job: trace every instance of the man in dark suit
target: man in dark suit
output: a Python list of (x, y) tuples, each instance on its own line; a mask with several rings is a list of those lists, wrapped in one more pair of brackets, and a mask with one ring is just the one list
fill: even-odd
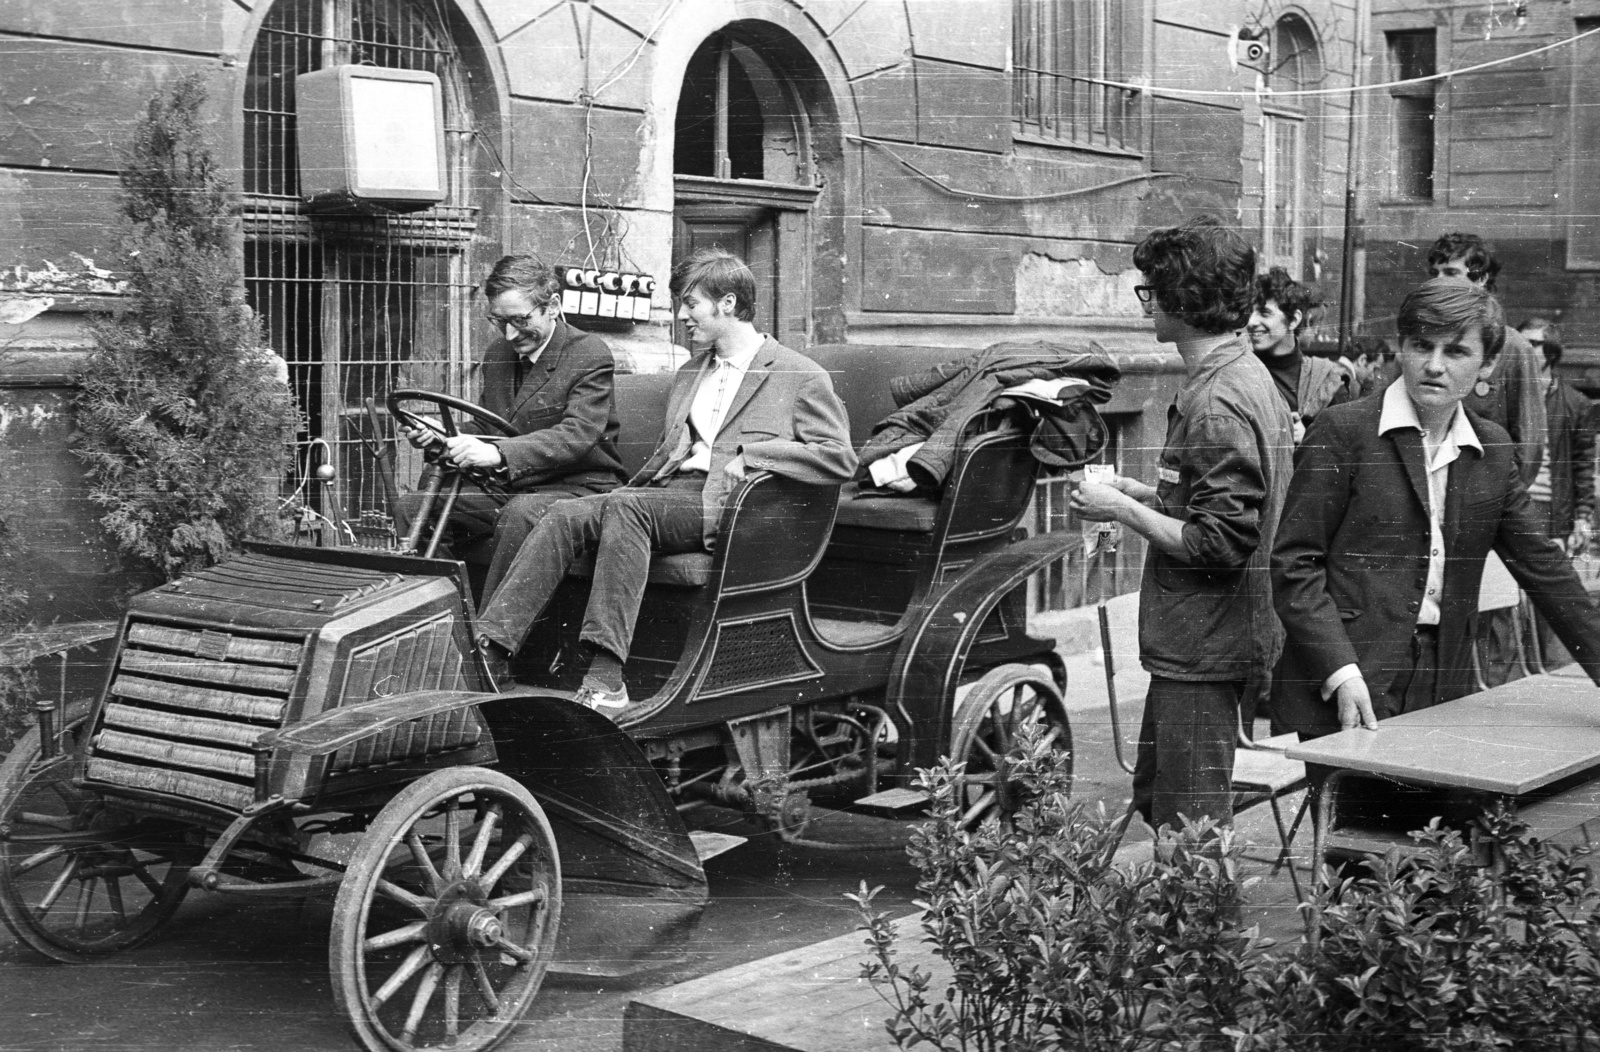
[[(556, 501), (608, 491), (626, 478), (616, 447), (619, 424), (613, 402), (613, 357), (600, 337), (570, 328), (560, 317), (560, 281), (547, 265), (531, 256), (509, 255), (498, 261), (482, 287), (489, 304), (486, 319), (500, 337), (487, 353), (483, 362), (483, 406), (506, 419), (519, 433), (511, 438), (462, 434), (443, 440), (442, 457), (456, 467), (489, 470), (511, 495), (507, 503), (476, 487), (461, 491), (448, 520), (459, 542), (494, 533), (494, 549), (483, 592), (486, 597), (496, 590), (526, 537)], [(440, 441), (434, 433), (409, 429), (402, 431), (418, 448)], [(420, 495), (402, 497), (402, 511), (413, 517), (420, 509)]]
[(1377, 720), (1458, 698), (1474, 690), (1470, 657), (1484, 557), (1493, 548), (1585, 670), (1600, 683), (1600, 617), (1558, 545), (1548, 540), (1528, 497), (1507, 431), (1464, 407), (1461, 401), (1493, 368), (1506, 338), (1502, 309), (1486, 290), (1457, 278), (1429, 280), (1405, 298), (1398, 315), (1402, 377), (1380, 396), (1326, 409), (1300, 448), (1273, 554), (1273, 594), (1288, 641), (1273, 681), (1276, 728), (1316, 736), (1358, 726), (1376, 730)]
[(711, 550), (727, 497), (749, 471), (764, 471), (815, 484), (848, 481), (856, 467), (846, 415), (826, 370), (754, 329), (755, 277), (740, 259), (720, 250), (704, 250), (675, 267), (670, 286), (695, 354), (678, 372), (670, 393), (662, 438), (653, 454), (627, 485), (610, 493), (558, 503), (524, 542), (500, 589), (481, 610), (481, 647), (498, 683), (507, 677), (508, 664), (573, 563), (591, 550), (595, 555), (595, 569), (580, 639), (589, 654), (588, 670), (575, 700), (599, 711), (620, 712), (630, 701), (622, 678), (653, 552), (676, 553)]

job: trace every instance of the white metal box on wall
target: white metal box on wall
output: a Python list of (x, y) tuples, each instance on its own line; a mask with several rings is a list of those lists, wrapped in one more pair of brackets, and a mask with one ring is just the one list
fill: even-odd
[(298, 148), (302, 196), (312, 211), (362, 211), (364, 206), (377, 206), (400, 212), (422, 210), (446, 199), (443, 111), (439, 79), (431, 72), (356, 65), (341, 65), (298, 76), (295, 81)]

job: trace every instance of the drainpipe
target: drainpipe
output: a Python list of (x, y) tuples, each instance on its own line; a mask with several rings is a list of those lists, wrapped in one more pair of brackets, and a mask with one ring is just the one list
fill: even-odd
[(1364, 79), (1367, 40), (1370, 26), (1370, 0), (1357, 0), (1352, 65), (1352, 89), (1350, 97), (1344, 227), (1341, 263), (1341, 294), (1339, 328), (1339, 354), (1348, 356), (1350, 342), (1364, 315), (1365, 244), (1361, 206), (1365, 93), (1360, 90)]

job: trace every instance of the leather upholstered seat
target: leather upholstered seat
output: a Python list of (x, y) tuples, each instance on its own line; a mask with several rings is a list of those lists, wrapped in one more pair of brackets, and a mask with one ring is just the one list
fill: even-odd
[(893, 494), (889, 495), (870, 490), (863, 492), (859, 483), (853, 482), (843, 486), (836, 521), (838, 525), (929, 534), (933, 532), (939, 508), (939, 502), (931, 498)]

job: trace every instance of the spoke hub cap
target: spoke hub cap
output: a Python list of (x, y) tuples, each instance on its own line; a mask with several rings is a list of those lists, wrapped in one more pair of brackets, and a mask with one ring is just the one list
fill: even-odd
[(444, 963), (463, 963), (480, 958), (506, 936), (504, 926), (496, 912), (489, 906), (485, 892), (475, 881), (460, 881), (445, 888), (441, 893), (429, 918), (427, 932), (429, 944), (435, 958)]

